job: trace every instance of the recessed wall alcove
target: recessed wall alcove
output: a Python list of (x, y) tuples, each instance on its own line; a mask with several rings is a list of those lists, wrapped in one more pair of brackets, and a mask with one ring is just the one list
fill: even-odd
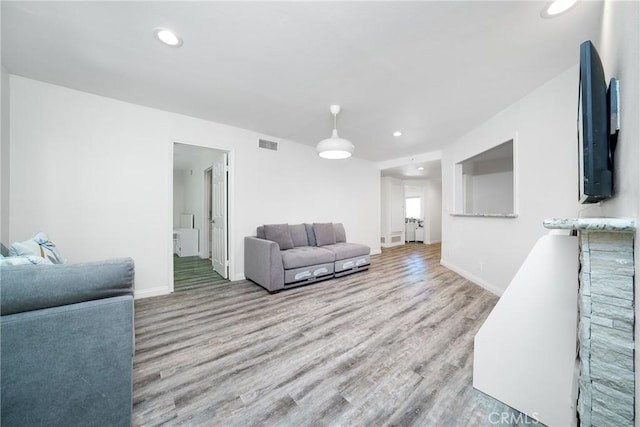
[(515, 190), (514, 138), (455, 164), (455, 200), (454, 215), (469, 216), (485, 216), (512, 217), (516, 216)]

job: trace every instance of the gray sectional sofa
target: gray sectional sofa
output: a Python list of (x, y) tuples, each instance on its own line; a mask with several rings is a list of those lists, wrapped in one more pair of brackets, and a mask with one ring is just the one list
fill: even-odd
[(132, 381), (134, 346), (134, 303), (133, 299), (134, 269), (133, 259), (123, 258), (105, 261), (73, 264), (8, 265), (0, 267), (1, 314), (0, 318), (1, 396), (1, 423), (7, 426), (130, 426), (132, 419)]
[(256, 236), (245, 236), (244, 266), (246, 278), (260, 285), (272, 293), (285, 289), (345, 275), (368, 269), (370, 262), (370, 247), (355, 243), (347, 243), (344, 226), (339, 223), (308, 223), (295, 225), (281, 224), (265, 225), (257, 228)]

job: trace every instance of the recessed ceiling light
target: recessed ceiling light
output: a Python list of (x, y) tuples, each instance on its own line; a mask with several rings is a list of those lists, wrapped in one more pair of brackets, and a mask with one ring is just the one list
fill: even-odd
[(393, 131), (393, 136), (396, 137), (402, 136), (404, 134), (400, 131), (395, 131), (394, 133)]
[(424, 167), (420, 166), (421, 167), (416, 168), (421, 171), (424, 170)]
[(172, 31), (168, 29), (164, 28), (156, 28), (154, 31), (155, 36), (163, 43), (169, 46), (176, 47), (180, 47), (183, 43), (182, 39), (176, 34)]
[(578, 0), (556, 0), (546, 5), (540, 15), (545, 18), (552, 18), (557, 16), (565, 12), (575, 5)]

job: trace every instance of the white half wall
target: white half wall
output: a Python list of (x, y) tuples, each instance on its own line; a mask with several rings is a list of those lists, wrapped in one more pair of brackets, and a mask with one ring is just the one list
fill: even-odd
[(576, 426), (577, 383), (576, 366), (576, 342), (578, 294), (577, 272), (579, 268), (577, 238), (569, 235), (547, 234), (539, 239), (512, 281), (476, 335), (474, 342), (473, 384), (475, 388), (550, 426)]
[[(442, 230), (442, 264), (499, 295), (504, 291), (538, 238), (547, 233), (541, 223), (546, 218), (560, 216), (575, 217), (580, 209), (577, 199), (578, 188), (576, 120), (577, 108), (578, 66), (576, 65), (558, 76), (455, 142), (443, 151), (442, 198), (443, 207)], [(518, 218), (498, 218), (453, 216), (455, 195), (454, 170), (455, 164), (505, 142), (514, 139), (515, 207)], [(576, 61), (579, 52), (576, 46)]]
[[(172, 223), (173, 142), (230, 151), (230, 257), (231, 279), (243, 279), (243, 237), (255, 234), (256, 227), (265, 223), (344, 222), (349, 240), (369, 245), (374, 253), (380, 253), (380, 174), (374, 163), (355, 158), (344, 161), (328, 161), (318, 157), (313, 147), (273, 138), (246, 130), (115, 100), (11, 75), (11, 143), (10, 233), (13, 240), (27, 239), (40, 230), (46, 231), (70, 263), (130, 255), (136, 263), (136, 296), (149, 296), (168, 292), (172, 276), (170, 269), (172, 253)], [(268, 138), (279, 142), (278, 152), (258, 148), (258, 138)]]

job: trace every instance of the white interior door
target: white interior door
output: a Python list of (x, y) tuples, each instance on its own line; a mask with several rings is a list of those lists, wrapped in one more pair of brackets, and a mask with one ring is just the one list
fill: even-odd
[(224, 278), (228, 278), (227, 245), (227, 153), (223, 153), (213, 164), (212, 192), (213, 207), (212, 212), (211, 235), (212, 247), (212, 261), (213, 269)]

